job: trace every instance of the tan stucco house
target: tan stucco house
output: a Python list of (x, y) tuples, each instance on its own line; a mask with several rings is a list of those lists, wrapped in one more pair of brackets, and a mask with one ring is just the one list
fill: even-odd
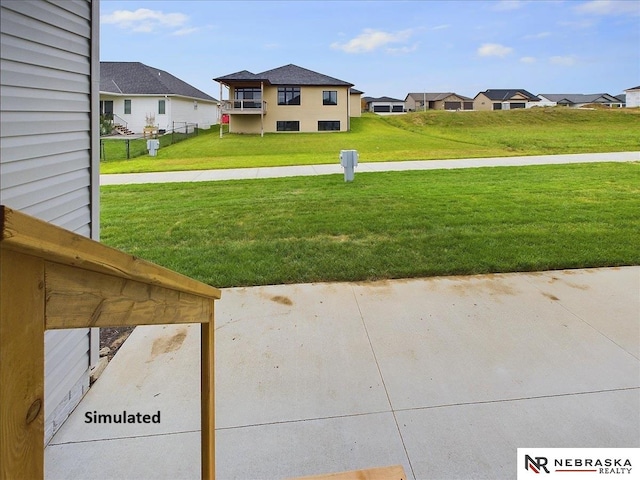
[(230, 133), (262, 134), (266, 132), (303, 132), (348, 131), (350, 127), (350, 116), (360, 116), (360, 92), (352, 88), (353, 84), (291, 64), (256, 74), (245, 70), (213, 79), (220, 84), (220, 97), (223, 98), (223, 87), (228, 88), (228, 99), (222, 101), (222, 123), (228, 123)]
[(473, 99), (451, 92), (445, 92), (441, 93), (433, 92), (422, 92), (420, 93), (409, 93), (405, 99), (406, 110), (411, 111), (438, 110), (473, 110)]
[(478, 93), (473, 100), (473, 106), (474, 110), (504, 110), (524, 108), (529, 108), (536, 105), (540, 102), (540, 98), (523, 89), (489, 89), (485, 91)]

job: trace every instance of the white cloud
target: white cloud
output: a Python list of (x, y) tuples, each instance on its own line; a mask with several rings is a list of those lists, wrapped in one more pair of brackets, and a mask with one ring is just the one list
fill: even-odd
[(577, 62), (576, 58), (573, 56), (554, 56), (550, 58), (550, 62), (554, 65), (565, 66), (572, 66), (576, 64)]
[(504, 57), (512, 52), (514, 48), (504, 46), (504, 45), (492, 43), (485, 43), (479, 47), (477, 51), (478, 55), (485, 57), (486, 56), (493, 56)]
[(432, 27), (432, 30), (437, 31), (435, 30), (440, 30), (450, 28), (451, 25), (449, 24), (443, 24), (441, 25), (437, 25), (439, 26)]
[(106, 15), (101, 15), (101, 23), (106, 24), (113, 24), (123, 29), (127, 29), (136, 32), (150, 33), (156, 31), (161, 28), (178, 28), (174, 33), (179, 35), (184, 33), (176, 33), (191, 30), (187, 33), (191, 33), (196, 29), (190, 29), (185, 26), (189, 18), (187, 15), (180, 13), (165, 13), (153, 10), (143, 8), (134, 11), (126, 10), (118, 10)]
[(628, 14), (634, 16), (640, 16), (640, 1), (636, 0), (591, 0), (576, 6), (575, 9), (578, 13), (596, 15), (623, 15)]
[(501, 0), (496, 3), (492, 6), (492, 10), (499, 11), (510, 11), (518, 9), (522, 7), (527, 2), (520, 0)]
[(524, 39), (529, 40), (534, 40), (546, 38), (551, 36), (551, 32), (540, 32), (536, 34), (530, 34), (523, 37)]
[(186, 27), (180, 29), (173, 32), (172, 31), (172, 35), (177, 36), (182, 36), (191, 34), (196, 32), (200, 30), (199, 28), (195, 27)]
[(530, 56), (520, 57), (520, 62), (525, 63), (534, 63), (536, 62), (536, 58)]
[(341, 43), (335, 42), (331, 44), (331, 48), (341, 50), (347, 53), (364, 53), (373, 51), (390, 44), (406, 42), (411, 36), (413, 31), (409, 29), (393, 33), (371, 29), (365, 29), (361, 34), (345, 43)]

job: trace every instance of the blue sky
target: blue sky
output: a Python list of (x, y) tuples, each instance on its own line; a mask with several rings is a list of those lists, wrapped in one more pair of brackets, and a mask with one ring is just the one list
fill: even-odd
[(167, 71), (214, 97), (219, 98), (219, 88), (212, 78), (243, 70), (257, 73), (291, 63), (352, 83), (369, 97), (389, 96), (402, 99), (410, 92), (454, 92), (471, 97), (489, 88), (523, 88), (533, 93), (601, 93), (620, 94), (625, 89), (640, 85), (640, 0), (604, 0), (412, 1), (210, 1), (205, 0), (123, 1), (101, 0), (100, 50), (103, 61), (138, 61)]

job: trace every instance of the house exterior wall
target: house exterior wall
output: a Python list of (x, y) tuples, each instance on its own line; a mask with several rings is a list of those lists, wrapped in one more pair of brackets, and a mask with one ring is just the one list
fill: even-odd
[(625, 91), (626, 95), (626, 107), (629, 108), (635, 108), (640, 107), (640, 90), (632, 89), (631, 90), (627, 90)]
[[(91, 238), (99, 239), (99, 166), (98, 125), (99, 75), (98, 41), (99, 1), (81, 0), (64, 2), (3, 0), (0, 6), (0, 134), (1, 145), (0, 166), (0, 203)], [(45, 438), (47, 442), (77, 404), (89, 387), (90, 363), (97, 361), (99, 338), (97, 329), (45, 331)]]
[(474, 99), (473, 104), (474, 110), (478, 110), (482, 111), (493, 110), (493, 103), (495, 102), (490, 99), (483, 93), (479, 93)]
[[(110, 95), (102, 93), (100, 97), (101, 100), (113, 101), (113, 113), (118, 116), (114, 119), (114, 123), (121, 123), (121, 119), (125, 121), (127, 128), (136, 133), (141, 134), (146, 124), (146, 117), (150, 114), (155, 117), (155, 125), (160, 129), (171, 130), (173, 122), (180, 122), (197, 123), (199, 128), (209, 129), (212, 124), (216, 124), (218, 117), (218, 107), (216, 103), (200, 99), (196, 100), (173, 96), (130, 96)], [(125, 114), (125, 100), (131, 100), (131, 114)], [(159, 100), (165, 100), (165, 114), (159, 114)], [(198, 108), (194, 110), (194, 101), (197, 101)]]
[(361, 94), (352, 93), (350, 94), (349, 109), (349, 117), (361, 117), (362, 113), (361, 98), (362, 100)]
[[(300, 105), (278, 105), (278, 86), (264, 86), (263, 99), (268, 104), (264, 118), (264, 132), (269, 133), (277, 132), (277, 121), (300, 121), (300, 132), (318, 132), (318, 121), (340, 121), (340, 131), (349, 131), (349, 118), (350, 100), (349, 87), (341, 86), (302, 86), (300, 90)], [(231, 114), (229, 128), (231, 133), (260, 133), (260, 114)], [(323, 105), (323, 91), (337, 91), (337, 105)], [(230, 98), (234, 98), (234, 88), (230, 88)]]
[(406, 109), (409, 111), (422, 111), (424, 108), (422, 100), (418, 101), (412, 97), (413, 96), (408, 95), (405, 100)]

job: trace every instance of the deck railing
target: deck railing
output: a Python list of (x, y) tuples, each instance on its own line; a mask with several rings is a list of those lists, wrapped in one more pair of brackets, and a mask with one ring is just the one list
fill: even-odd
[(218, 289), (142, 260), (77, 234), (0, 205), (0, 350), (2, 357), (0, 366), (0, 479), (44, 479), (44, 331), (51, 329), (186, 323), (201, 323), (201, 462), (202, 479), (215, 479), (214, 414), (214, 301), (222, 296)]
[(267, 102), (258, 100), (226, 100), (222, 102), (222, 113), (240, 114), (255, 114), (266, 113), (267, 109)]

